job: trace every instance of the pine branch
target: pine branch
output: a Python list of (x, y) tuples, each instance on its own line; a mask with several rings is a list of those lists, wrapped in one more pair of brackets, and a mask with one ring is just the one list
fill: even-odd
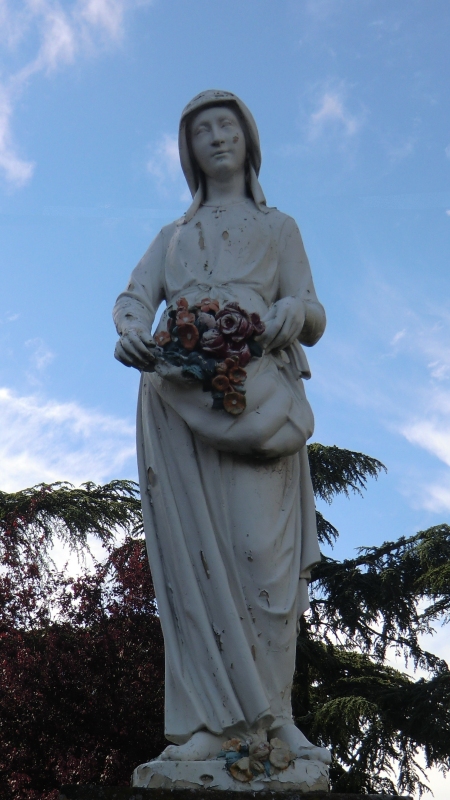
[[(441, 525), (395, 542), (386, 542), (379, 547), (360, 548), (358, 557), (340, 562), (325, 557), (312, 571), (311, 616), (319, 636), (341, 637), (349, 648), (360, 647), (382, 661), (385, 657), (388, 647), (393, 646), (402, 651), (406, 658), (411, 657), (416, 665), (437, 672), (447, 668), (444, 662), (421, 648), (419, 638), (420, 634), (432, 632), (431, 624), (435, 621), (445, 624), (449, 620), (450, 610), (450, 526)], [(423, 610), (424, 598), (433, 601)]]
[(332, 547), (333, 547), (334, 543), (338, 537), (339, 533), (335, 527), (331, 523), (325, 519), (321, 513), (316, 508), (316, 521), (318, 538), (320, 543), (322, 544), (326, 543)]
[[(326, 645), (314, 638), (313, 626), (304, 622), (298, 644), (297, 671), (293, 686), (294, 714), (296, 721), (312, 740), (331, 748), (334, 758), (331, 773), (334, 791), (395, 792), (396, 788), (402, 791), (423, 793), (428, 790), (423, 781), (424, 772), (417, 760), (418, 749), (424, 752), (427, 768), (437, 764), (445, 770), (450, 770), (450, 671), (445, 672), (428, 680), (415, 681), (405, 674), (391, 667), (374, 661), (366, 655), (331, 644)], [(302, 687), (307, 674), (309, 680), (308, 707), (303, 704), (305, 696)], [(393, 778), (393, 766), (399, 770), (397, 788)]]
[(89, 482), (77, 488), (66, 482), (39, 485), (14, 493), (0, 492), (0, 547), (3, 551), (2, 556), (10, 564), (18, 560), (23, 551), (32, 551), (39, 564), (43, 566), (55, 541), (60, 540), (79, 553), (86, 547), (89, 534), (95, 536), (106, 546), (114, 540), (115, 529), (120, 528), (132, 533), (141, 526), (141, 510), (137, 484), (127, 480), (116, 480), (102, 486)]
[(314, 494), (330, 504), (335, 495), (344, 493), (348, 498), (351, 491), (362, 494), (362, 490), (366, 488), (367, 479), (371, 477), (376, 479), (382, 470), (386, 471), (386, 467), (378, 460), (360, 453), (339, 448), (335, 446), (325, 446), (319, 443), (308, 444), (308, 454), (311, 472)]

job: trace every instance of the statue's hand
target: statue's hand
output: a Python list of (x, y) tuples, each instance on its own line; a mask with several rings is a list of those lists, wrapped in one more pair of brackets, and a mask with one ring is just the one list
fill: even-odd
[(298, 338), (304, 325), (306, 312), (305, 305), (303, 301), (293, 297), (285, 297), (276, 302), (270, 309), (267, 314), (262, 320), (265, 325), (265, 330), (263, 334), (255, 339), (262, 344), (266, 352), (277, 349), (283, 349), (287, 347)]
[(114, 354), (115, 358), (125, 365), (134, 367), (140, 370), (146, 370), (153, 371), (154, 368), (155, 356), (153, 349), (156, 345), (150, 333), (142, 327), (136, 326), (127, 329), (123, 331), (116, 345)]

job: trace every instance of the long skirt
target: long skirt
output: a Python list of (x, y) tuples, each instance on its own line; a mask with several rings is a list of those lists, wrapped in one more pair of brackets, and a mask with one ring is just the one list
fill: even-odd
[(311, 566), (320, 559), (315, 522), (314, 500), (305, 446), (297, 454), (264, 459), (218, 451), (195, 435), (176, 411), (159, 396), (149, 375), (142, 376), (137, 425), (138, 460), (147, 547), (165, 644), (165, 730), (167, 739), (180, 745), (199, 729), (226, 736), (234, 732), (273, 728), (292, 720), (291, 689), (295, 663), (297, 619), (308, 607), (307, 580)]

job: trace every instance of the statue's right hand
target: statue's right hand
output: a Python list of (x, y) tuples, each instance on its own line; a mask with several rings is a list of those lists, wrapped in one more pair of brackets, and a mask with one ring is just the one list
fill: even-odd
[(153, 370), (154, 367), (155, 357), (153, 350), (155, 343), (151, 335), (148, 331), (141, 327), (131, 327), (123, 331), (116, 345), (114, 354), (115, 358), (125, 365), (130, 367), (132, 366), (140, 370)]

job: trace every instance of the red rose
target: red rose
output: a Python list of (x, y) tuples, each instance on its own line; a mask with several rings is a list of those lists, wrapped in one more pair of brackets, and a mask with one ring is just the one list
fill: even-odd
[(244, 367), (248, 364), (251, 358), (251, 353), (248, 345), (243, 342), (240, 344), (232, 341), (227, 343), (226, 348), (226, 353), (227, 357), (231, 357), (236, 356), (239, 360), (239, 366)]
[(245, 339), (250, 338), (254, 332), (254, 329), (251, 321), (244, 317), (242, 317), (239, 324), (238, 330), (231, 337), (234, 342), (241, 342)]
[(238, 313), (231, 311), (224, 310), (217, 314), (216, 321), (217, 328), (225, 335), (231, 335), (237, 332), (241, 319), (240, 315)]
[(180, 297), (176, 302), (177, 307), (179, 311), (183, 310), (187, 310), (189, 306), (187, 299), (183, 297)]
[(216, 322), (219, 329), (224, 335), (231, 336), (235, 342), (240, 342), (252, 335), (253, 331), (253, 326), (249, 314), (244, 310), (239, 307), (238, 303), (228, 303), (216, 316)]
[(204, 332), (200, 342), (201, 348), (204, 352), (216, 358), (223, 358), (226, 353), (226, 343), (222, 334), (215, 328)]
[(259, 314), (253, 312), (250, 316), (254, 331), (256, 336), (260, 336), (265, 330), (265, 324), (261, 320)]

